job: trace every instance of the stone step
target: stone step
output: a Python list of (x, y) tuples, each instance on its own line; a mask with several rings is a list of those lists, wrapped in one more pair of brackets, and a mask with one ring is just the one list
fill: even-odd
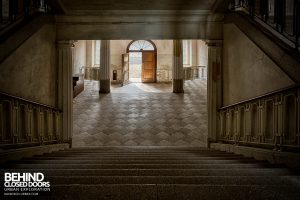
[(300, 177), (294, 176), (237, 176), (180, 176), (49, 176), (44, 179), (50, 181), (53, 185), (66, 184), (178, 184), (219, 185), (289, 185), (300, 186)]
[(70, 148), (72, 149), (66, 149), (58, 151), (61, 152), (88, 152), (107, 153), (227, 153), (225, 152), (212, 149), (190, 149), (192, 150), (187, 149), (183, 150), (177, 149), (171, 150), (173, 149), (143, 149), (129, 148), (125, 149), (121, 148), (99, 149), (95, 148), (84, 148), (80, 149), (74, 148)]
[(295, 173), (283, 168), (273, 169), (264, 168), (252, 169), (251, 170), (242, 168), (244, 169), (233, 169), (235, 170), (229, 169), (75, 169), (71, 170), (65, 169), (20, 169), (14, 170), (16, 169), (0, 170), (0, 171), (7, 172), (43, 172), (47, 176), (280, 176), (295, 175)]
[(188, 164), (184, 163), (182, 164), (178, 163), (174, 164), (168, 163), (170, 164), (156, 164), (152, 163), (144, 164), (132, 164), (134, 163), (126, 164), (119, 164), (121, 163), (115, 164), (76, 164), (72, 163), (66, 164), (51, 163), (37, 164), (14, 164), (2, 166), (2, 168), (15, 169), (130, 169), (134, 168), (139, 169), (213, 169), (231, 169), (233, 170), (242, 168), (249, 169), (266, 167), (270, 167), (270, 164), (247, 163), (239, 163), (217, 164)]
[[(90, 153), (109, 154), (200, 154), (226, 154), (229, 152), (224, 152), (215, 150), (209, 151), (208, 150), (204, 151), (142, 151), (144, 150), (138, 151), (108, 151), (102, 150), (104, 151), (94, 150), (82, 150), (84, 151), (78, 150), (79, 151), (73, 150), (61, 150), (57, 152), (72, 153)], [(233, 153), (228, 153), (231, 154)]]
[[(175, 160), (188, 161), (192, 160), (196, 161), (207, 160), (255, 160), (250, 158), (232, 157), (164, 157), (137, 157), (112, 157), (92, 156), (56, 156), (52, 155), (54, 156), (35, 156), (30, 158), (31, 160), (37, 159), (44, 160), (48, 160), (46, 159), (52, 160), (56, 159), (75, 160), (79, 159), (79, 160), (83, 159), (86, 160), (101, 160), (106, 161), (111, 160), (115, 161), (116, 160), (142, 160), (148, 161), (151, 160), (155, 161), (156, 160)], [(29, 158), (25, 158), (24, 160), (29, 159)]]
[(259, 200), (257, 199), (266, 200), (299, 200), (300, 192), (300, 186), (271, 186), (249, 185), (245, 186), (237, 185), (214, 185), (172, 184), (174, 185), (155, 184), (139, 185), (129, 184), (123, 185), (119, 184), (111, 185), (61, 185), (57, 186), (55, 185), (51, 187), (52, 193), (53, 196), (45, 196), (43, 199), (61, 199), (88, 199), (121, 200), (171, 200), (197, 200), (201, 199), (218, 200)]
[(146, 146), (148, 147), (142, 146), (110, 146), (112, 147), (106, 146), (108, 147), (73, 147), (69, 149), (65, 149), (64, 151), (82, 151), (80, 152), (87, 151), (102, 151), (106, 152), (113, 151), (119, 152), (117, 151), (124, 152), (126, 151), (131, 152), (136, 152), (134, 151), (140, 152), (147, 151), (145, 152), (156, 151), (162, 152), (164, 151), (175, 152), (179, 151), (188, 152), (192, 152), (196, 151), (201, 152), (213, 152), (213, 151), (217, 152), (217, 150), (210, 149), (205, 147), (187, 147), (167, 146), (164, 147), (160, 146)]
[(198, 165), (205, 164), (218, 164), (222, 165), (227, 164), (233, 164), (258, 163), (256, 164), (262, 163), (266, 163), (264, 162), (258, 162), (254, 160), (250, 159), (248, 160), (246, 159), (242, 160), (236, 159), (238, 160), (108, 160), (94, 159), (90, 160), (90, 158), (80, 159), (66, 159), (60, 158), (62, 159), (35, 159), (31, 160), (31, 159), (12, 162), (10, 163), (25, 163), (23, 164), (29, 163), (33, 163), (40, 164), (38, 163), (51, 164), (58, 164), (62, 163), (69, 164), (78, 164), (76, 165), (85, 164), (200, 164)]
[(76, 153), (70, 152), (56, 152), (52, 153), (48, 153), (42, 154), (46, 156), (52, 155), (55, 156), (59, 155), (60, 156), (64, 155), (65, 156), (97, 156), (116, 157), (125, 157), (129, 156), (136, 157), (158, 157), (162, 156), (169, 157), (186, 157), (184, 156), (193, 157), (244, 157), (241, 155), (232, 154), (218, 153), (207, 153), (203, 154), (191, 153), (155, 153), (157, 154), (153, 153), (102, 153), (92, 152), (86, 153), (80, 152)]
[(123, 159), (119, 160), (108, 160), (85, 158), (87, 159), (62, 159), (64, 158), (58, 159), (45, 159), (41, 158), (37, 159), (28, 158), (28, 159), (17, 160), (15, 161), (11, 161), (10, 164), (22, 164), (20, 163), (27, 164), (33, 163), (40, 164), (227, 164), (248, 163), (252, 163), (263, 164), (267, 162), (261, 162), (250, 159), (246, 159), (226, 160), (127, 160)]

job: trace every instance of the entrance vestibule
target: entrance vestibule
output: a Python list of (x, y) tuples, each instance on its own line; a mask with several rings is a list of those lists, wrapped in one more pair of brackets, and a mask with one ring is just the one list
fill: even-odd
[(123, 55), (123, 86), (130, 82), (155, 83), (157, 79), (156, 77), (157, 65), (156, 67), (157, 59), (156, 61), (157, 50), (155, 45), (152, 41), (148, 40), (134, 40), (130, 42), (127, 48), (127, 53)]

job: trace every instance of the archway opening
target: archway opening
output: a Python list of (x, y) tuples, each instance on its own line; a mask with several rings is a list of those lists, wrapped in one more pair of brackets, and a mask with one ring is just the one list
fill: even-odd
[(152, 41), (148, 40), (135, 40), (131, 42), (130, 42), (127, 48), (127, 52), (129, 55), (129, 63), (128, 72), (124, 73), (128, 73), (128, 77), (130, 82), (136, 82), (151, 83), (156, 82), (156, 56), (157, 52), (155, 44)]

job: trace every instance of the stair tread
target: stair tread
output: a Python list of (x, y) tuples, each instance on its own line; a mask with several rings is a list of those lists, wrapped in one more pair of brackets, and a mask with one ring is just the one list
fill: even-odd
[(233, 170), (231, 169), (75, 169), (71, 170), (65, 169), (44, 169), (38, 168), (40, 169), (30, 169), (32, 170), (24, 169), (14, 169), (6, 170), (6, 172), (12, 171), (15, 172), (34, 172), (38, 171), (43, 173), (48, 176), (52, 176), (56, 175), (57, 176), (268, 176), (272, 175), (273, 176), (282, 176), (295, 175), (295, 173), (283, 168), (274, 169), (272, 168), (255, 168), (250, 170), (246, 168)]
[[(131, 166), (140, 167), (145, 167), (150, 168), (157, 167), (162, 168), (160, 167), (177, 168), (183, 168), (181, 167), (188, 168), (209, 169), (226, 169), (247, 168), (259, 168), (264, 167), (260, 164), (254, 163), (255, 164), (242, 163), (236, 164), (238, 163), (232, 164), (233, 163), (219, 165), (221, 164), (152, 164), (154, 163), (146, 164), (114, 164), (116, 165), (110, 164), (81, 164), (79, 165), (70, 163), (68, 164), (53, 164), (45, 163), (43, 164), (17, 164), (9, 166), (9, 168), (25, 168), (29, 169), (32, 168), (45, 168), (70, 169), (76, 169), (80, 168), (93, 169), (97, 169), (103, 167), (124, 167), (124, 165), (128, 167), (133, 167)], [(271, 165), (266, 165), (269, 166)]]
[[(31, 157), (5, 163), (0, 171), (27, 172), (43, 172), (46, 180), (50, 181), (52, 193), (56, 195), (61, 195), (66, 199), (122, 199), (126, 196), (130, 199), (142, 198), (139, 199), (199, 199), (199, 197), (206, 199), (248, 199), (249, 195), (254, 199), (259, 199), (263, 196), (263, 200), (280, 199), (293, 200), (300, 196), (300, 173), (288, 169), (279, 165), (272, 165), (265, 161), (260, 161), (229, 153), (212, 150), (205, 148), (170, 147), (164, 148), (151, 147), (147, 148), (135, 147), (107, 147), (95, 148), (78, 148), (59, 151)], [(286, 193), (283, 197), (282, 192)]]
[(59, 184), (63, 183), (68, 184), (107, 184), (124, 183), (157, 184), (161, 183), (170, 184), (174, 184), (178, 183), (185, 184), (213, 184), (236, 185), (289, 185), (300, 186), (300, 177), (290, 176), (276, 176), (278, 177), (270, 176), (215, 176), (160, 176), (79, 176), (50, 176), (46, 178), (54, 184)]
[(246, 199), (283, 200), (298, 200), (300, 195), (300, 186), (282, 186), (244, 185), (209, 185), (201, 184), (203, 185), (191, 184), (147, 184), (143, 185), (137, 184), (120, 184), (100, 185), (96, 184), (90, 185), (53, 185), (53, 193), (59, 193), (64, 195), (65, 199), (108, 199), (112, 200), (127, 199), (152, 199), (150, 200), (165, 199), (180, 200), (184, 199), (197, 200), (201, 197), (201, 199), (219, 200)]

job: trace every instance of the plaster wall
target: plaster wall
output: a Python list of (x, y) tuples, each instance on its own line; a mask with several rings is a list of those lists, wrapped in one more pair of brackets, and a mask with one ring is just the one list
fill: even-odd
[(208, 56), (208, 47), (205, 43), (205, 42), (201, 40), (198, 40), (196, 41), (197, 45), (197, 50), (196, 48), (197, 53), (196, 60), (196, 65), (198, 66), (202, 66), (199, 69), (199, 77), (203, 78), (207, 78), (207, 74)]
[(110, 43), (111, 47), (110, 51), (111, 57), (110, 55), (111, 61), (111, 79), (112, 81), (112, 76), (113, 70), (117, 70), (117, 81), (121, 81), (122, 79), (122, 54), (126, 54), (128, 44), (129, 44), (131, 40), (111, 40)]
[(52, 106), (56, 106), (56, 97), (57, 93), (56, 82), (57, 78), (56, 61), (56, 33), (55, 26), (51, 25), (44, 25), (40, 30), (36, 32), (8, 57), (1, 63), (0, 84), (0, 91), (44, 104)]
[(223, 31), (224, 44), (223, 45), (223, 105), (227, 105), (251, 98), (282, 88), (295, 84), (276, 64), (241, 31), (233, 24), (224, 24)]
[(79, 74), (80, 72), (80, 68), (86, 66), (87, 59), (86, 52), (86, 41), (84, 40), (80, 40), (76, 42), (75, 43), (75, 50), (74, 65), (73, 74)]
[(200, 66), (207, 66), (208, 62), (208, 48), (204, 41), (200, 40), (197, 40), (197, 65)]
[(173, 53), (173, 40), (153, 40), (157, 48), (157, 82), (168, 82), (172, 80), (172, 73)]
[[(157, 48), (157, 82), (167, 82), (171, 81), (172, 77), (172, 61), (173, 45), (173, 41), (171, 40), (152, 40), (156, 46)], [(116, 79), (121, 80), (122, 64), (122, 54), (128, 53), (127, 52), (127, 47), (131, 41), (132, 40), (111, 40), (111, 77), (112, 75), (112, 71), (116, 69), (118, 74)]]

